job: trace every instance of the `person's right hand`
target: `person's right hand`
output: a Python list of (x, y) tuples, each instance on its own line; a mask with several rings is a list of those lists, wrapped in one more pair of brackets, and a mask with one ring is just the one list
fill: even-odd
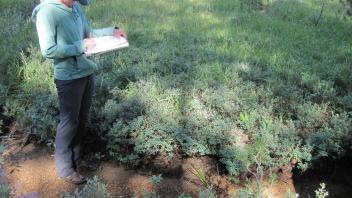
[(117, 29), (114, 29), (113, 32), (113, 36), (114, 36), (119, 39), (121, 37), (125, 37), (123, 38), (127, 39), (127, 35), (125, 31), (121, 28)]
[(84, 44), (84, 47), (85, 51), (90, 50), (94, 48), (95, 44), (94, 38), (87, 38), (83, 40)]

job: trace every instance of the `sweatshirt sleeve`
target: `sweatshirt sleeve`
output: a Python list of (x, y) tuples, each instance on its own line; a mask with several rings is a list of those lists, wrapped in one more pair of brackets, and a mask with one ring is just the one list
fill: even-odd
[(83, 41), (82, 39), (71, 44), (58, 44), (56, 41), (56, 36), (57, 36), (55, 20), (53, 16), (50, 16), (50, 13), (46, 13), (46, 10), (40, 10), (37, 15), (36, 26), (38, 34), (41, 51), (44, 57), (51, 59), (62, 58), (79, 55), (84, 52)]

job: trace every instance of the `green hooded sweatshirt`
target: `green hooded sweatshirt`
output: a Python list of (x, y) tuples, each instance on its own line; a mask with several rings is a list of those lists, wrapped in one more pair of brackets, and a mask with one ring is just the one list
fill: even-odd
[(44, 57), (49, 59), (53, 59), (54, 63), (54, 78), (61, 80), (69, 80), (84, 77), (94, 73), (98, 66), (94, 61), (86, 57), (84, 50), (83, 39), (89, 37), (95, 37), (112, 35), (114, 27), (95, 30), (92, 30), (82, 12), (78, 3), (74, 1), (72, 8), (70, 8), (57, 0), (45, 0), (34, 9), (31, 17), (36, 20), (36, 25), (41, 51)]

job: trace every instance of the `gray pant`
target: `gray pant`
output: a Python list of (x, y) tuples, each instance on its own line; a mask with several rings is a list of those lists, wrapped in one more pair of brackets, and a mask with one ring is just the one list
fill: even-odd
[(71, 175), (75, 169), (75, 162), (80, 156), (80, 148), (81, 138), (85, 131), (85, 124), (87, 120), (92, 98), (94, 91), (94, 82), (95, 76), (93, 74), (89, 76), (72, 80), (55, 80), (57, 90), (59, 99), (60, 119), (57, 130), (55, 141), (55, 165), (58, 176), (62, 178)]

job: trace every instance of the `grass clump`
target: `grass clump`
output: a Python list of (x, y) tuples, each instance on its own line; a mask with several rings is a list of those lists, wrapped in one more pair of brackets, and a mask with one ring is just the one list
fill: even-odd
[(7, 27), (2, 29), (0, 32), (1, 39), (0, 42), (0, 52), (2, 55), (0, 59), (0, 83), (7, 84), (17, 84), (19, 79), (17, 75), (20, 68), (16, 66), (19, 62), (20, 57), (22, 51), (26, 51), (27, 47), (29, 47), (34, 40), (34, 33), (33, 35), (34, 28), (29, 18), (31, 10), (34, 6), (34, 1), (29, 1), (21, 0), (16, 2), (8, 0), (1, 0), (0, 3), (1, 6), (0, 11), (0, 27)]

